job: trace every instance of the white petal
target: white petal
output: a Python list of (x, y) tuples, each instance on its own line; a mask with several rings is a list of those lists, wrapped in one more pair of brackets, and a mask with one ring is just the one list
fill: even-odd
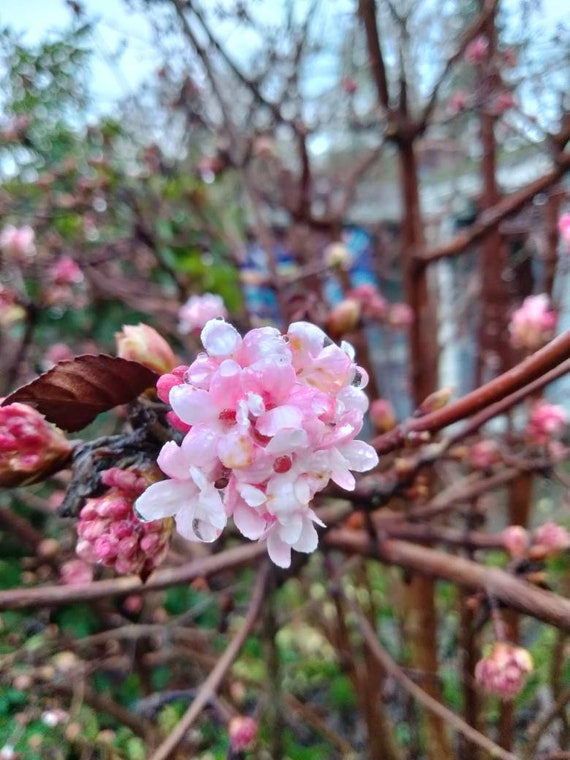
[(298, 429), (302, 426), (303, 416), (300, 410), (296, 407), (289, 405), (281, 405), (263, 414), (257, 419), (256, 428), (262, 435), (269, 436), (274, 436), (279, 430), (286, 429)]
[(311, 520), (305, 519), (303, 522), (303, 526), (302, 531), (297, 541), (293, 545), (294, 549), (301, 552), (308, 553), (314, 552), (318, 545), (318, 535)]
[(307, 447), (309, 443), (309, 439), (305, 430), (301, 429), (284, 429), (276, 432), (265, 448), (266, 452), (277, 455), (288, 453), (299, 453), (299, 450)]
[(270, 559), (278, 566), (282, 568), (286, 568), (290, 567), (291, 561), (291, 547), (282, 541), (276, 530), (271, 530), (267, 539), (267, 548)]
[(358, 440), (353, 440), (341, 446), (340, 451), (348, 461), (350, 469), (359, 472), (365, 472), (375, 467), (379, 463), (378, 454), (372, 446), (365, 442)]
[(266, 502), (266, 494), (260, 489), (246, 483), (238, 484), (238, 490), (241, 496), (248, 505), (252, 507), (260, 506)]
[(186, 384), (182, 384), (173, 387), (170, 392), (169, 397), (169, 401), (176, 414), (185, 422), (190, 425), (194, 425), (203, 422), (209, 421), (217, 417), (219, 411), (214, 404), (208, 392), (204, 390), (196, 390)]
[(184, 505), (196, 498), (198, 491), (191, 479), (186, 481), (166, 480), (151, 484), (135, 502), (135, 510), (142, 520), (151, 521), (175, 515)]
[(162, 448), (157, 459), (157, 463), (162, 471), (171, 478), (183, 480), (189, 479), (189, 462), (187, 457), (181, 448), (173, 441), (168, 441)]
[(222, 320), (215, 319), (207, 322), (201, 333), (201, 341), (210, 356), (219, 357), (232, 355), (239, 347), (241, 343), (241, 337), (235, 328), (230, 324)]
[(297, 512), (291, 515), (287, 515), (283, 522), (280, 521), (278, 529), (280, 538), (285, 542), (292, 545), (299, 539), (303, 528), (303, 519), (301, 514)]
[(234, 522), (237, 528), (243, 536), (251, 540), (259, 539), (265, 531), (266, 527), (266, 521), (256, 510), (244, 504), (238, 504), (234, 510), (233, 515)]

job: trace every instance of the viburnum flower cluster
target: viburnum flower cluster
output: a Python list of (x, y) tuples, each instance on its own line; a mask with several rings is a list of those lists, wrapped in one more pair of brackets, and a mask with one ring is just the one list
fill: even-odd
[[(146, 481), (136, 473), (115, 468), (111, 468), (102, 473), (102, 482), (109, 488), (102, 496), (88, 499), (80, 513), (77, 527), (78, 541), (76, 548), (77, 555), (86, 562), (102, 564), (107, 567), (112, 567), (120, 574), (136, 573), (146, 576), (161, 563), (166, 555), (172, 530), (172, 520), (149, 523), (141, 522), (134, 512), (133, 505), (136, 498), (145, 489)], [(71, 579), (67, 577), (65, 581), (70, 584)]]
[(272, 326), (253, 329), (242, 338), (232, 325), (222, 320), (210, 320), (200, 333), (204, 349), (183, 374), (176, 370), (159, 383), (159, 393), (169, 388), (169, 401), (177, 420), (189, 427), (180, 446), (172, 440), (164, 445), (157, 462), (169, 479), (151, 485), (136, 501), (136, 510), (146, 521), (175, 516), (177, 530), (190, 541), (212, 542), (220, 536), (230, 516), (245, 538), (266, 540), (270, 558), (280, 567), (290, 566), (292, 549), (308, 553), (316, 550), (318, 539), (315, 524), (323, 524), (310, 507), (313, 497), (332, 480), (346, 490), (355, 488), (354, 471), (364, 472), (375, 466), (379, 457), (370, 445), (357, 439), (369, 401), (363, 391), (368, 376), (355, 363), (350, 345), (335, 346), (321, 329), (304, 321), (291, 324), (285, 336)]
[(475, 669), (475, 677), (478, 684), (487, 691), (497, 695), (505, 700), (511, 700), (522, 690), (528, 675), (533, 671), (533, 663), (531, 655), (526, 649), (504, 642), (497, 642), (493, 646), (488, 655), (478, 662)]
[(227, 311), (223, 300), (221, 296), (209, 293), (201, 295), (192, 295), (180, 308), (178, 314), (179, 322), (178, 329), (181, 334), (198, 334), (208, 321), (220, 317), (227, 317)]
[(509, 326), (511, 341), (516, 348), (522, 348), (528, 351), (534, 351), (542, 347), (554, 336), (557, 320), (556, 312), (552, 310), (548, 296), (544, 294), (526, 297), (520, 308), (513, 313)]
[(553, 438), (561, 433), (564, 429), (567, 422), (567, 418), (565, 410), (562, 406), (556, 405), (543, 401), (539, 401), (533, 407), (530, 416), (526, 431), (529, 438), (534, 442), (540, 445), (546, 444)]

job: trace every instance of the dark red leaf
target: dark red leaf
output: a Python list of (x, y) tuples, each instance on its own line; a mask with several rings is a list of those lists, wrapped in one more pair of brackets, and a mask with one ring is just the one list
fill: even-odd
[(51, 422), (67, 432), (78, 431), (95, 419), (97, 415), (114, 407), (132, 401), (146, 389), (154, 386), (159, 376), (141, 363), (103, 354), (96, 355), (86, 354), (56, 364), (52, 369), (15, 391), (4, 399), (2, 406), (17, 402), (24, 403), (35, 408)]

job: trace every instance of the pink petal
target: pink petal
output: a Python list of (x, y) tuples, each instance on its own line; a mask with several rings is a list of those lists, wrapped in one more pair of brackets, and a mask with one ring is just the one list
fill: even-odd
[(189, 425), (193, 425), (213, 420), (218, 416), (219, 411), (208, 392), (204, 390), (196, 390), (186, 384), (175, 386), (170, 390), (169, 400), (173, 409), (180, 418)]
[(258, 432), (266, 436), (274, 436), (279, 430), (286, 429), (297, 429), (302, 427), (303, 416), (299, 409), (293, 406), (287, 405), (283, 405), (266, 412), (258, 418), (256, 425)]
[(230, 356), (238, 349), (241, 343), (241, 337), (235, 328), (230, 324), (222, 320), (215, 319), (207, 322), (201, 333), (201, 340), (204, 347), (210, 356), (217, 357)]
[(174, 441), (170, 441), (163, 446), (157, 458), (157, 462), (162, 471), (171, 478), (182, 480), (190, 478), (189, 471), (190, 464), (185, 453)]
[(267, 539), (267, 548), (270, 559), (278, 566), (282, 568), (286, 568), (290, 567), (291, 561), (291, 548), (289, 545), (282, 541), (278, 534), (275, 530), (271, 530)]
[(262, 536), (266, 529), (266, 521), (256, 510), (243, 503), (237, 505), (234, 510), (233, 515), (234, 522), (237, 528), (243, 536), (251, 540), (257, 540)]
[(297, 541), (293, 544), (293, 548), (297, 551), (308, 553), (315, 551), (318, 545), (318, 534), (311, 520), (305, 518), (301, 533)]

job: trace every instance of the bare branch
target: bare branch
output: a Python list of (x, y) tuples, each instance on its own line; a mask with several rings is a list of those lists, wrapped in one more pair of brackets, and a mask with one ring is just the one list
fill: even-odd
[(359, 0), (359, 5), (358, 12), (364, 27), (372, 72), (373, 79), (377, 90), (379, 102), (384, 109), (389, 110), (390, 100), (387, 76), (385, 64), (381, 47), (376, 15), (376, 0)]

